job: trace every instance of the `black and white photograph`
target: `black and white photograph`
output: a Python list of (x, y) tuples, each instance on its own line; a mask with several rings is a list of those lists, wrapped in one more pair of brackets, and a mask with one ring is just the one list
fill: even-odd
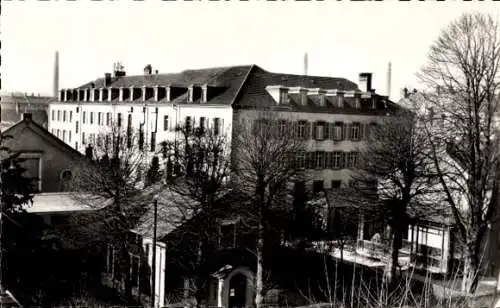
[(0, 5), (0, 308), (72, 307), (191, 308), (500, 308), (500, 1), (418, 0), (219, 0), (5, 0)]

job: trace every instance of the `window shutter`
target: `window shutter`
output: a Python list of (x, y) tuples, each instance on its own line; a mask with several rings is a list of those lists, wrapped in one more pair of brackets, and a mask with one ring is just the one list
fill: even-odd
[(346, 160), (347, 156), (346, 154), (348, 153), (344, 152), (341, 152), (341, 154), (339, 168), (342, 169), (346, 167)]
[(343, 136), (342, 140), (348, 140), (350, 139), (349, 132), (349, 128), (347, 123), (344, 123), (342, 128), (343, 130)]
[(334, 132), (335, 124), (333, 123), (327, 123), (329, 127), (329, 139), (334, 140)]
[(361, 123), (360, 126), (359, 136), (359, 140), (364, 140), (365, 132), (365, 130), (366, 124)]
[(311, 123), (313, 124), (312, 127), (313, 131), (312, 133), (313, 139), (317, 140), (319, 136), (317, 136), (317, 129), (318, 123), (316, 122)]
[(307, 152), (306, 157), (306, 169), (314, 169), (314, 152)]
[(311, 127), (311, 123), (306, 121), (305, 124), (305, 138), (303, 139), (310, 139), (311, 135), (311, 131), (310, 133)]
[(323, 122), (324, 132), (324, 134), (323, 139), (327, 140), (329, 137), (329, 123), (325, 122)]

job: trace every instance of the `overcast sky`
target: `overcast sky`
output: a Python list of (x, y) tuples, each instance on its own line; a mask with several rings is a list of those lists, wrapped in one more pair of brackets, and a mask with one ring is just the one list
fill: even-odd
[(269, 2), (260, 0), (212, 2), (206, 0), (189, 2), (163, 2), (156, 0), (136, 2), (126, 0), (97, 2), (85, 1), (28, 1), (3, 2), (1, 21), (1, 61), (2, 91), (18, 91), (48, 94), (52, 92), (54, 52), (60, 51), (60, 88), (76, 87), (112, 71), (112, 62), (121, 61), (129, 75), (140, 74), (146, 64), (150, 64), (161, 73), (176, 72), (187, 69), (250, 64), (256, 64), (269, 71), (302, 74), (304, 51), (309, 53), (309, 75), (344, 77), (357, 82), (359, 72), (374, 72), (373, 86), (380, 94), (386, 94), (387, 63), (392, 60), (392, 99), (399, 99), (402, 87), (416, 85), (415, 73), (425, 62), (428, 48), (443, 27), (463, 13), (472, 10), (492, 13), (497, 18), (500, 14), (500, 3), (495, 1), (469, 2), (448, 0), (443, 2), (427, 1), (400, 2), (393, 0), (378, 2), (357, 2), (328, 0), (321, 2)]

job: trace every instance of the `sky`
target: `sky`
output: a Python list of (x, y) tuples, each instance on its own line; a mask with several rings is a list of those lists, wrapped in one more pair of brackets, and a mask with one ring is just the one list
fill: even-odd
[(419, 87), (415, 74), (425, 63), (428, 49), (444, 27), (462, 14), (469, 11), (490, 12), (495, 18), (500, 18), (500, 2), (449, 0), (443, 2), (411, 0), (407, 2), (388, 0), (381, 2), (322, 1), (302, 2), (287, 1), (271, 2), (262, 0), (213, 2), (208, 0), (194, 1), (164, 1), (154, 0), (136, 1), (126, 0), (104, 1), (27, 1), (3, 1), (0, 23), (2, 92), (20, 91), (30, 93), (51, 94), (53, 86), (54, 60), (55, 50), (59, 51), (60, 65), (59, 79), (60, 89), (76, 87), (112, 71), (114, 62), (120, 61), (129, 75), (141, 74), (145, 65), (150, 64), (161, 73), (179, 72), (186, 69), (255, 64), (270, 72), (302, 74), (304, 70), (304, 52), (308, 53), (308, 75), (344, 77), (357, 83), (360, 72), (373, 72), (373, 86), (379, 94), (386, 95), (388, 63), (392, 62), (391, 100), (399, 99), (403, 88)]

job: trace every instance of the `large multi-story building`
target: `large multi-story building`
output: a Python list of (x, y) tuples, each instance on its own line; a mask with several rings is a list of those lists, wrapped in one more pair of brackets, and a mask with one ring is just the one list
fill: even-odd
[(358, 150), (369, 130), (370, 126), (396, 106), (387, 97), (376, 94), (372, 86), (372, 73), (360, 73), (358, 84), (343, 78), (322, 77), (274, 73), (266, 71), (256, 65), (190, 70), (169, 74), (160, 74), (147, 64), (142, 75), (129, 76), (121, 69), (73, 89), (60, 89), (58, 101), (50, 103), (49, 112), (49, 130), (69, 145), (82, 152), (90, 144), (102, 142), (98, 136), (112, 127), (130, 127), (145, 137), (149, 145), (146, 150), (153, 154), (158, 151), (158, 143), (176, 138), (175, 128), (177, 124), (209, 127), (233, 140), (236, 133), (234, 126), (241, 118), (254, 118), (259, 116), (259, 111), (273, 106), (280, 121), (293, 122), (298, 137), (308, 140), (309, 151), (302, 161), (303, 167), (311, 170), (313, 189), (317, 190), (340, 186), (348, 181), (349, 169), (357, 164)]

